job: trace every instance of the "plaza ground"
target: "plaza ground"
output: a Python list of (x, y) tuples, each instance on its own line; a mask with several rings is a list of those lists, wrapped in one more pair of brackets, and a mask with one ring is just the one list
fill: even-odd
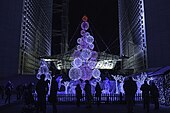
[[(101, 106), (99, 107), (94, 104), (93, 103), (92, 108), (86, 108), (86, 106), (84, 105), (82, 105), (78, 108), (75, 104), (69, 105), (71, 104), (67, 104), (63, 105), (57, 105), (57, 108), (58, 112), (56, 113), (127, 113), (126, 106), (125, 104), (101, 104)], [(0, 113), (22, 113), (22, 109), (24, 106), (24, 104), (22, 102), (18, 101), (14, 101), (10, 104), (5, 104), (1, 103), (0, 108)], [(150, 109), (150, 113), (169, 113), (170, 111), (170, 107), (160, 106), (160, 109), (158, 110), (154, 110), (154, 107), (151, 103)], [(134, 113), (145, 113), (147, 112), (143, 109), (142, 104), (136, 104), (134, 107)], [(47, 107), (47, 113), (52, 113), (52, 107), (48, 102)], [(29, 113), (31, 113), (30, 111)]]

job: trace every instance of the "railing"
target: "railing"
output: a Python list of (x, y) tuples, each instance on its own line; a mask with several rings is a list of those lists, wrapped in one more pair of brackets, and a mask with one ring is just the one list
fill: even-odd
[[(125, 97), (123, 94), (122, 97), (118, 94), (102, 94), (101, 97), (101, 103), (109, 104), (114, 103), (124, 102), (125, 101)], [(76, 101), (76, 95), (74, 94), (57, 94), (57, 99), (58, 103), (75, 103)], [(136, 94), (134, 99), (136, 103), (137, 102), (141, 102), (142, 101), (142, 97), (141, 94)], [(96, 96), (95, 98), (95, 94), (92, 94), (93, 97), (92, 102), (92, 103), (96, 103), (97, 101)], [(83, 96), (81, 100), (82, 103), (86, 102), (85, 101), (85, 94), (83, 94)]]

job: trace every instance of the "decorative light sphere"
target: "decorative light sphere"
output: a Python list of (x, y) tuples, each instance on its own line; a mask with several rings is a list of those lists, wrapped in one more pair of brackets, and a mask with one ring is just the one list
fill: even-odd
[(79, 58), (75, 58), (74, 61), (74, 66), (78, 68), (78, 67), (82, 66), (82, 59)]
[(86, 60), (88, 60), (91, 56), (92, 55), (91, 50), (87, 49), (83, 49), (81, 53), (82, 58)]
[(75, 81), (80, 79), (82, 76), (82, 70), (80, 68), (72, 67), (69, 71), (69, 75), (70, 79)]
[(89, 61), (88, 63), (88, 67), (92, 69), (94, 69), (97, 63), (96, 61)]
[(89, 44), (89, 47), (92, 51), (94, 48), (94, 44)]
[(87, 16), (83, 16), (82, 20), (85, 21), (89, 20), (88, 19), (88, 17)]
[(95, 78), (99, 78), (101, 73), (99, 69), (94, 69), (92, 72), (92, 76)]
[(77, 50), (81, 50), (82, 49), (81, 45), (78, 45), (77, 48)]
[(87, 22), (82, 22), (81, 27), (83, 30), (87, 30), (89, 27), (89, 23)]
[(92, 70), (88, 67), (81, 67), (82, 73), (82, 77), (81, 78), (83, 81), (88, 80), (90, 80), (92, 77)]
[(91, 57), (96, 59), (98, 57), (98, 53), (96, 51), (92, 51), (92, 56)]
[(86, 37), (90, 36), (90, 34), (91, 33), (87, 32), (85, 34)]
[(87, 48), (88, 46), (88, 44), (84, 41), (82, 39), (82, 42), (80, 44), (82, 48)]
[(90, 44), (92, 44), (94, 41), (94, 37), (93, 36), (89, 36), (86, 38), (86, 42)]
[(80, 33), (83, 37), (86, 32), (85, 30), (81, 30), (81, 31)]
[(80, 38), (78, 38), (77, 41), (78, 44), (81, 44), (82, 43), (82, 39)]

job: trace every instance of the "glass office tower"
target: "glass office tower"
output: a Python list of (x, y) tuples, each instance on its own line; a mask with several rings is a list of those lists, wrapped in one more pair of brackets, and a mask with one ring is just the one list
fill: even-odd
[(122, 65), (122, 69), (133, 69), (135, 73), (143, 71), (147, 68), (147, 48), (146, 41), (145, 22), (145, 21), (144, 0), (120, 0), (118, 1), (119, 15), (119, 28), (120, 46), (120, 55), (122, 58), (122, 62), (121, 67)]
[(50, 56), (51, 54), (51, 43), (52, 23), (52, 6), (53, 0), (23, 0), (22, 18), (21, 29), (20, 45), (19, 52), (19, 64), (18, 73), (21, 74), (34, 74), (39, 67), (39, 57), (44, 56)]

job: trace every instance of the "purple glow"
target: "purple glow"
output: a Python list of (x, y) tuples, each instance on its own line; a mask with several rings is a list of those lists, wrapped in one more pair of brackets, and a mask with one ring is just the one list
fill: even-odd
[(48, 68), (47, 63), (46, 64), (45, 60), (41, 60), (40, 63), (40, 67), (38, 71), (38, 74), (36, 75), (37, 79), (40, 79), (40, 76), (43, 74), (45, 74), (46, 78), (45, 76), (45, 80), (51, 80), (51, 75)]
[(72, 67), (69, 72), (69, 75), (70, 79), (75, 81), (78, 80), (82, 77), (82, 70), (80, 68)]
[(88, 67), (81, 67), (82, 72), (82, 76), (81, 79), (85, 81), (86, 80), (90, 80), (92, 76), (92, 70)]
[(85, 37), (87, 37), (91, 35), (89, 34), (91, 33), (87, 32), (85, 33)]
[(85, 32), (85, 30), (81, 30), (80, 34), (83, 36), (84, 36)]
[(94, 69), (92, 72), (93, 77), (95, 78), (99, 78), (101, 73), (99, 70), (100, 69)]
[(89, 44), (89, 47), (92, 51), (94, 48), (94, 44)]
[(80, 45), (81, 45), (82, 48), (87, 48), (88, 46), (88, 44), (84, 41), (82, 41)]
[(88, 60), (91, 56), (91, 51), (88, 49), (83, 49), (81, 53), (82, 58), (86, 60)]
[(92, 69), (94, 69), (97, 63), (96, 61), (89, 61), (88, 63), (88, 67)]
[(86, 42), (89, 44), (91, 44), (95, 41), (94, 40), (93, 36), (89, 36), (86, 38)]
[(89, 27), (89, 23), (87, 22), (82, 22), (81, 27), (83, 30), (87, 30)]
[[(77, 43), (80, 45), (77, 45), (77, 51), (76, 49), (72, 55), (74, 59), (74, 60), (71, 64), (73, 67), (70, 69), (69, 74), (70, 79), (75, 80), (81, 79), (84, 80), (89, 80), (92, 78), (92, 74), (94, 77), (96, 79), (101, 80), (100, 75), (100, 70), (96, 69), (93, 69), (96, 67), (97, 61), (96, 63), (98, 55), (97, 52), (93, 51), (94, 47), (94, 43), (93, 45), (94, 40), (93, 36), (91, 36), (89, 32), (86, 32), (86, 31), (89, 27), (89, 23), (83, 19), (83, 21), (81, 25), (82, 31), (81, 29), (80, 35), (81, 33), (82, 37), (77, 39)], [(93, 74), (91, 73), (93, 72)]]
[(75, 67), (79, 67), (82, 66), (82, 59), (78, 58), (75, 58), (74, 61), (74, 65)]
[(78, 44), (81, 44), (82, 42), (82, 38), (78, 38), (77, 41)]
[(79, 50), (75, 50), (73, 54), (72, 55), (73, 58), (75, 58), (79, 57), (81, 52)]
[(77, 50), (81, 50), (82, 48), (79, 44), (77, 47)]

